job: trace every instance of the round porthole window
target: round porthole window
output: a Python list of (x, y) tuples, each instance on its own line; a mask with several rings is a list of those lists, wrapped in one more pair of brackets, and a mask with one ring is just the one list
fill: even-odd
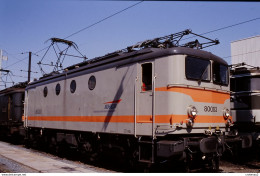
[(61, 88), (60, 84), (57, 84), (55, 89), (56, 93), (56, 95), (59, 95), (60, 93)]
[(88, 84), (89, 89), (92, 90), (95, 88), (96, 84), (96, 80), (95, 76), (92, 75), (89, 79)]
[(76, 81), (74, 80), (72, 80), (70, 85), (70, 89), (71, 93), (74, 93), (76, 90)]
[(47, 97), (48, 91), (47, 87), (44, 87), (43, 93), (44, 97)]

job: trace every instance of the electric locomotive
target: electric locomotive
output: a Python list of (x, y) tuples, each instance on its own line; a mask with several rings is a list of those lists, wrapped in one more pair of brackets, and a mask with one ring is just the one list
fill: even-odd
[(204, 37), (203, 38), (210, 41), (203, 44), (198, 42), (198, 40), (180, 45), (182, 37), (189, 34), (193, 34), (197, 37), (202, 37), (188, 30), (158, 38), (141, 42), (127, 48), (68, 67), (62, 73), (53, 73), (29, 84), (26, 89), (25, 104), (25, 126), (27, 133), (26, 137), (29, 144), (35, 141), (41, 141), (41, 144), (46, 144), (58, 150), (66, 143), (76, 147), (91, 158), (105, 151), (109, 152), (116, 151), (130, 160), (153, 164), (165, 161), (176, 160), (183, 160), (190, 168), (196, 163), (205, 163), (213, 168), (218, 169), (219, 158), (225, 149), (224, 144), (224, 136), (229, 130), (232, 118), (229, 114), (230, 103), (229, 86), (229, 71), (227, 63), (219, 57), (205, 51), (201, 50), (202, 46), (218, 44), (218, 40), (212, 40)]
[(259, 108), (260, 96), (259, 89), (260, 91), (260, 72), (259, 67), (250, 66), (244, 63), (232, 65), (230, 81), (231, 81), (230, 90), (232, 91), (231, 96), (231, 111), (234, 123), (233, 131), (236, 131), (241, 137), (245, 139), (242, 147), (247, 146), (251, 147), (254, 140), (259, 142), (260, 136), (260, 112)]

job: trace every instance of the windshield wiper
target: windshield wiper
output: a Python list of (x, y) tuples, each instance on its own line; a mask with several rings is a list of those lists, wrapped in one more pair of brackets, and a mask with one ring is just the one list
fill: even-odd
[(207, 66), (201, 75), (199, 81), (198, 79), (198, 84), (200, 84), (202, 80), (203, 77), (208, 69), (208, 66)]

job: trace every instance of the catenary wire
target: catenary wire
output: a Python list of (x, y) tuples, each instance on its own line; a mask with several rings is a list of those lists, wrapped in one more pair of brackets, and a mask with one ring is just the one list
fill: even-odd
[[(259, 20), (260, 18), (260, 17), (259, 17), (245, 21), (234, 24), (227, 26), (223, 27), (213, 30), (199, 34), (199, 35), (203, 35), (215, 32), (226, 29), (234, 27), (240, 25), (254, 21)], [(185, 40), (196, 37), (197, 36), (191, 36), (193, 37), (188, 37), (181, 40)]]
[(242, 55), (245, 55), (253, 53), (260, 52), (260, 50), (255, 50), (257, 51), (248, 52), (240, 54), (228, 56), (223, 57), (221, 57), (225, 59), (226, 58), (234, 57)]
[(121, 10), (111, 15), (109, 15), (109, 16), (102, 19), (88, 26), (83, 28), (78, 31), (73, 33), (63, 39), (66, 39), (83, 31), (96, 25), (110, 18), (123, 12), (129, 9), (134, 7), (135, 6), (136, 6), (144, 1), (144, 0), (141, 1), (136, 3), (130, 6), (128, 6), (128, 7)]
[[(128, 8), (125, 8), (111, 15), (109, 15), (109, 16), (102, 19), (78, 31), (73, 33), (63, 39), (66, 39), (83, 31), (96, 25), (110, 18), (123, 12), (135, 6), (136, 6), (144, 1), (145, 0), (143, 0), (139, 2), (127, 7)], [(28, 57), (24, 58), (18, 61), (17, 62), (10, 65), (4, 68), (12, 67), (10, 66), (12, 66), (27, 59), (27, 58)], [(44, 48), (39, 50), (34, 53), (37, 54), (47, 49), (48, 47), (49, 46), (45, 47)]]
[[(81, 32), (98, 24), (110, 18), (127, 10), (141, 3), (146, 0), (143, 0), (130, 6), (115, 13), (96, 22), (86, 27), (79, 30), (80, 31), (75, 32), (64, 38), (65, 39), (66, 39)], [(203, 35), (215, 32), (229, 28), (230, 28), (247, 23), (258, 20), (260, 19), (260, 17), (259, 17), (245, 21), (234, 24), (220, 28), (206, 32), (205, 32), (199, 35)], [(12, 67), (10, 66), (12, 66), (28, 58), (26, 57), (4, 68)], [(49, 47), (44, 47), (44, 48), (37, 51), (36, 54), (39, 53), (48, 48)], [(189, 37), (181, 40), (186, 40), (194, 37), (195, 36), (191, 37)]]

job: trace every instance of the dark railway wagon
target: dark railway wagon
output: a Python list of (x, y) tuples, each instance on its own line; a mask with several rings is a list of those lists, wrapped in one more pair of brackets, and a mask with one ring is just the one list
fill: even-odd
[(24, 136), (23, 118), (24, 108), (24, 95), (25, 91), (26, 83), (21, 83), (6, 89), (0, 91), (0, 127), (1, 135), (2, 137), (13, 136)]

